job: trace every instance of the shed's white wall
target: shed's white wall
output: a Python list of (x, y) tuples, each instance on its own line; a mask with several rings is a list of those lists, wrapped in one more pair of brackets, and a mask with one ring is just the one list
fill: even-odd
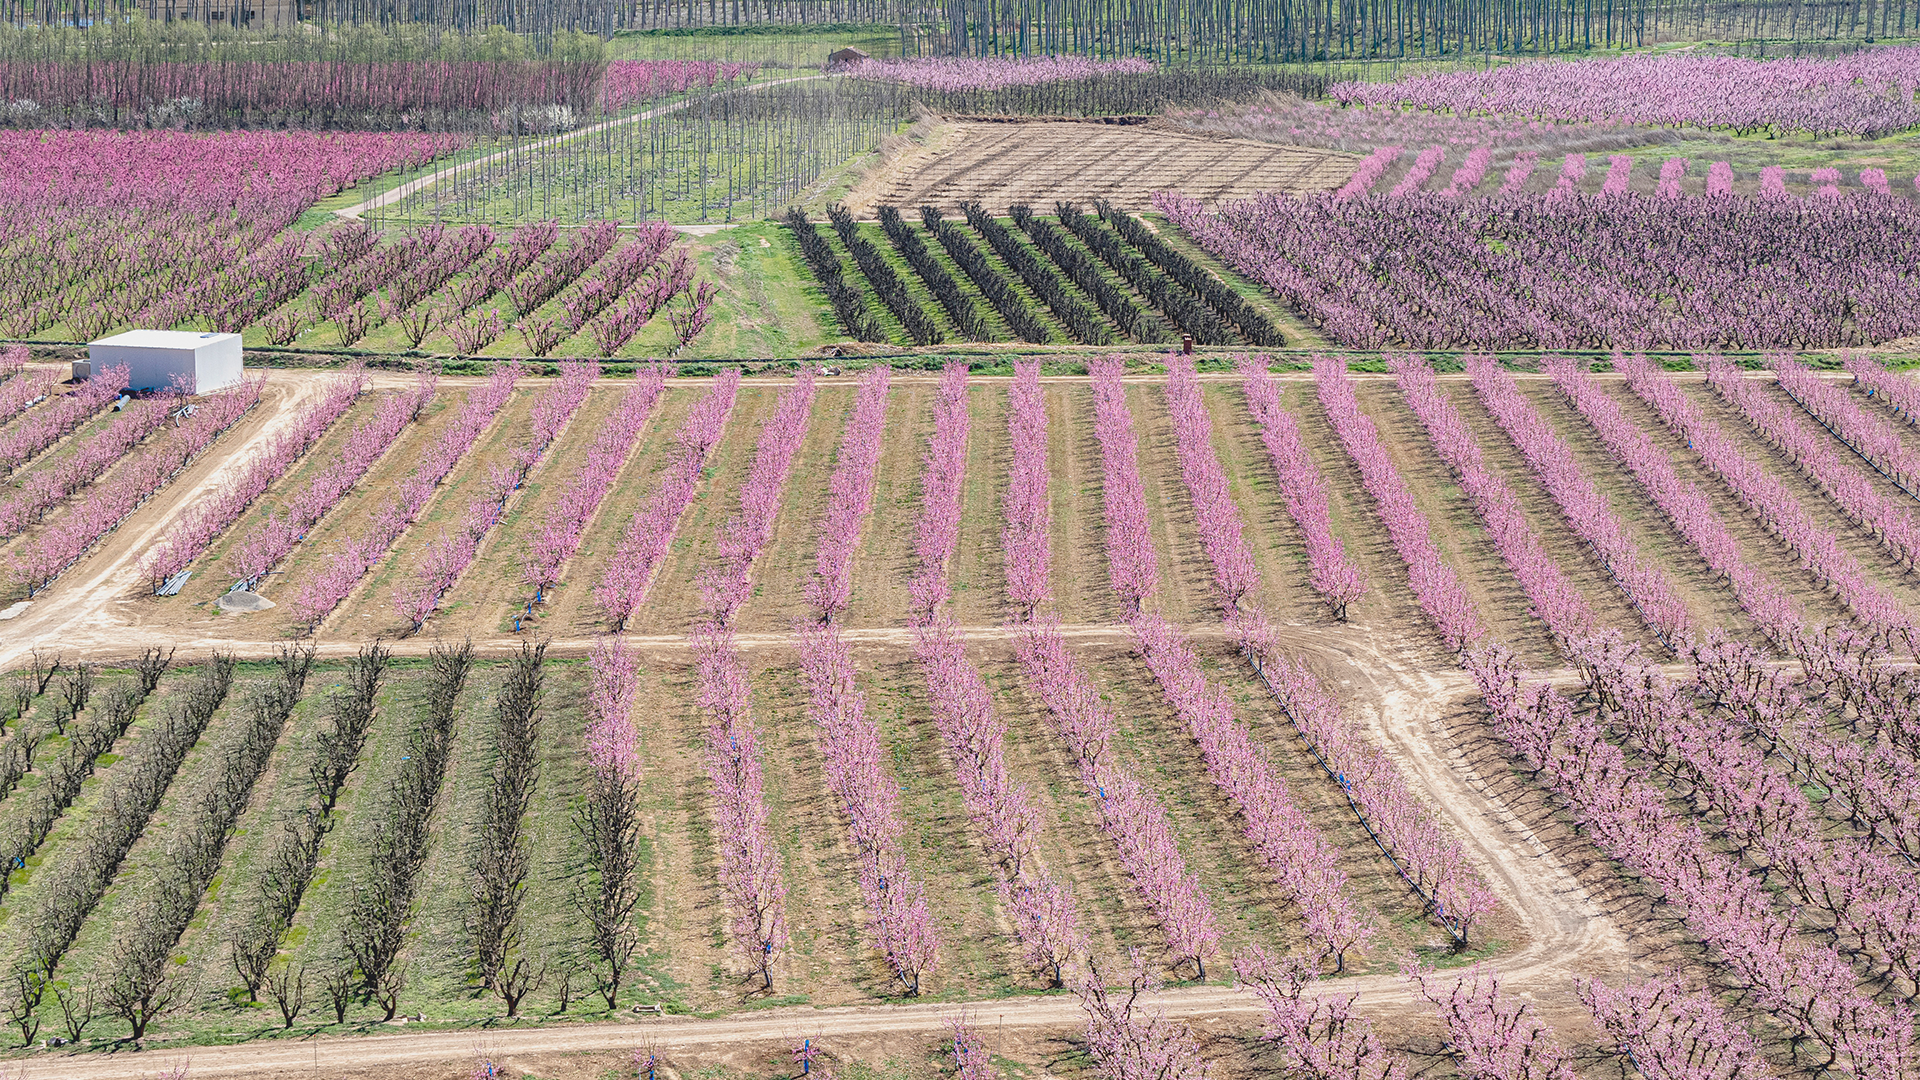
[(123, 364), (129, 368), (129, 386), (136, 390), (164, 389), (174, 385), (176, 376), (187, 376), (189, 393), (202, 394), (236, 385), (244, 378), (241, 340), (238, 335), (221, 335), (195, 342), (191, 347), (115, 344), (111, 340), (89, 344), (89, 358), (95, 372)]

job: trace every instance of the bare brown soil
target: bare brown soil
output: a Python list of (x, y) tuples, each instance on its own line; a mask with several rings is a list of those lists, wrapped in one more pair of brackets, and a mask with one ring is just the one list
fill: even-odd
[(847, 203), (857, 215), (872, 216), (879, 206), (891, 205), (914, 209), (926, 203), (954, 215), (962, 202), (979, 201), (992, 213), (1002, 214), (1015, 202), (1046, 208), (1060, 200), (1088, 203), (1103, 198), (1127, 210), (1149, 211), (1154, 191), (1179, 190), (1210, 205), (1267, 191), (1301, 193), (1331, 189), (1345, 182), (1359, 161), (1359, 155), (1173, 132), (1149, 127), (1063, 121), (989, 122), (957, 121), (939, 138), (899, 156), (882, 176), (860, 186)]
[[(470, 836), (488, 774), (495, 669), (478, 667), (464, 694), (406, 958), (428, 1021), (420, 1031), (362, 1023), (363, 1037), (263, 1038), (258, 1014), (232, 1013), (243, 1044), (194, 1050), (199, 1076), (459, 1076), (480, 1051), (527, 1075), (598, 1077), (638, 1045), (660, 1048), (680, 1077), (715, 1068), (768, 1074), (785, 1042), (820, 1035), (834, 1054), (905, 1077), (926, 1075), (944, 1027), (965, 1002), (996, 1048), (1038, 1075), (1083, 1075), (1072, 1039), (1081, 1014), (1070, 996), (1036, 995), (928, 707), (907, 624), (914, 521), (936, 382), (903, 372), (890, 405), (874, 511), (862, 539), (846, 633), (901, 796), (910, 865), (933, 897), (943, 952), (921, 1003), (904, 1003), (871, 946), (840, 805), (827, 788), (793, 645), (832, 463), (853, 393), (851, 379), (825, 379), (738, 637), (750, 665), (770, 810), (788, 884), (791, 945), (775, 973), (778, 998), (754, 993), (727, 947), (715, 873), (712, 813), (686, 639), (716, 527), (733, 514), (758, 436), (786, 379), (749, 380), (630, 641), (641, 660), (647, 893), (637, 920), (644, 942), (635, 988), (703, 1015), (566, 1024), (544, 1002), (531, 1020), (489, 1019), (468, 986), (462, 920)], [(1285, 645), (1310, 663), (1452, 829), (1504, 905), (1476, 931), (1476, 950), (1573, 1045), (1594, 1043), (1571, 980), (1649, 974), (1674, 964), (1713, 975), (1670, 911), (1591, 847), (1484, 727), (1468, 681), (1421, 616), (1375, 511), (1304, 379), (1287, 378), (1283, 397), (1330, 486), (1335, 527), (1371, 583), (1346, 624), (1331, 623), (1304, 580), (1303, 554), (1239, 390), (1207, 377), (1215, 441), (1266, 584), (1262, 599)], [(1297, 920), (1249, 850), (1237, 816), (1205, 774), (1196, 746), (1136, 657), (1106, 580), (1098, 451), (1085, 379), (1048, 379), (1057, 616), (1121, 721), (1121, 756), (1166, 804), (1178, 844), (1220, 914), (1225, 947), (1294, 945)], [(1438, 933), (1353, 820), (1351, 811), (1225, 637), (1181, 477), (1158, 378), (1128, 381), (1161, 576), (1160, 610), (1183, 627), (1309, 818), (1340, 847), (1352, 894), (1376, 924), (1377, 940), (1327, 992), (1349, 993), (1407, 1049), (1434, 1054), (1429, 1009), (1394, 972), (1403, 952), (1438, 950)], [(1001, 382), (976, 380), (954, 611), (1007, 726), (1009, 770), (1042, 807), (1039, 858), (1074, 889), (1095, 957), (1114, 964), (1133, 946), (1164, 961), (1162, 933), (1128, 881), (1064, 745), (1017, 671), (998, 544), (1009, 447)], [(274, 374), (264, 408), (17, 620), (0, 624), (0, 665), (15, 666), (32, 647), (120, 660), (154, 641), (266, 659), (292, 629), (285, 612), (215, 618), (194, 598), (146, 597), (136, 562), (185, 501), (246, 462), (270, 422), (309, 393), (311, 374)], [(519, 602), (513, 558), (619, 391), (600, 387), (486, 546), (459, 598), (423, 634), (393, 643), (399, 663), (287, 946), (316, 972), (337, 959), (339, 924), (418, 705), (417, 661), (439, 636), (472, 638), (480, 655), (497, 658), (521, 646), (504, 621)], [(553, 637), (539, 787), (529, 817), (531, 946), (553, 956), (579, 939), (565, 894), (574, 873), (571, 815), (583, 782), (584, 655), (599, 627), (590, 594), (625, 524), (656, 488), (675, 430), (704, 385), (672, 385), (537, 628)], [(1359, 394), (1493, 632), (1548, 677), (1571, 677), (1389, 379), (1365, 378)], [(229, 847), (221, 881), (180, 946), (210, 1011), (230, 983), (222, 933), (300, 780), (292, 752), (317, 729), (331, 673), (321, 668)], [(1698, 621), (1751, 633), (1730, 596), (1544, 381), (1522, 380), (1641, 542), (1668, 567)], [(1642, 627), (1461, 380), (1446, 386), (1548, 547), (1608, 624), (1645, 639)], [(1280, 1067), (1253, 1039), (1259, 1011), (1216, 961), (1205, 984), (1176, 986), (1155, 1000), (1202, 1027), (1223, 1080)], [(1751, 560), (1789, 582), (1819, 618), (1838, 609), (1616, 381), (1609, 391), (1709, 492)], [(325, 545), (365, 518), (457, 405), (461, 380), (448, 380), (452, 400), (379, 461), (367, 483), (301, 547), (271, 595), (289, 594)], [(523, 428), (532, 390), (521, 393), (379, 572), (397, 574)], [(323, 658), (350, 656), (382, 623), (386, 593), (370, 582), (317, 636)], [(32, 1075), (74, 1078), (148, 1073), (171, 1063), (167, 1051), (139, 1056), (38, 1054)], [(1912, 587), (1796, 473), (1802, 500), (1910, 605)], [(130, 874), (160, 865), (180, 787), (128, 863)], [(181, 774), (188, 786), (209, 767), (240, 706), (236, 695)], [(0, 954), (18, 942), (18, 916), (38, 893), (31, 879), (0, 905)], [(106, 921), (82, 935), (74, 970), (97, 970), (112, 941)], [(102, 913), (137, 911), (137, 878), (116, 882)], [(1786, 464), (1741, 429), (1746, 448), (1779, 470)], [(96, 780), (69, 819), (96, 811)]]

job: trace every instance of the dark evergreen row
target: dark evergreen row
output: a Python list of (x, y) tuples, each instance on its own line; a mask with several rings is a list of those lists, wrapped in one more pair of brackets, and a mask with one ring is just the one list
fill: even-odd
[(916, 345), (940, 344), (945, 338), (939, 328), (910, 294), (905, 284), (886, 261), (876, 247), (862, 235), (845, 208), (837, 205), (829, 209), (830, 220), (859, 269), (873, 286), (877, 295), (900, 322)]
[(1046, 328), (1027, 302), (993, 266), (970, 236), (953, 223), (942, 220), (936, 209), (923, 205), (921, 211), (923, 222), (950, 256), (1001, 315), (1016, 336), (1029, 343), (1046, 343), (1050, 337)]
[(963, 208), (970, 224), (1048, 307), (1077, 343), (1104, 346), (1113, 340), (1094, 311), (1072, 293), (1054, 270), (1020, 242), (995, 219), (985, 213), (979, 203), (968, 203)]
[(1137, 342), (1154, 343), (1171, 340), (1171, 332), (1161, 319), (1140, 307), (1131, 296), (1113, 284), (1103, 273), (1097, 260), (1069, 241), (1066, 235), (1053, 225), (1033, 216), (1030, 207), (1019, 203), (1009, 208), (1013, 219), (1054, 263), (1062, 268), (1082, 291), (1092, 298), (1123, 333)]
[(1220, 279), (1202, 268), (1149, 230), (1140, 220), (1117, 210), (1103, 199), (1095, 204), (1100, 217), (1116, 230), (1126, 241), (1182, 286), (1203, 299), (1216, 312), (1233, 323), (1248, 344), (1266, 347), (1283, 346), (1281, 335), (1270, 322)]
[[(943, 219), (935, 207), (921, 206), (922, 224), (947, 255), (943, 262), (894, 206), (879, 209), (880, 226), (895, 251), (948, 316), (959, 338), (971, 341), (1004, 340), (975, 301), (985, 299), (1016, 339), (1033, 344), (1068, 342), (1102, 347), (1122, 338), (1141, 343), (1164, 343), (1183, 333), (1201, 345), (1283, 345), (1283, 334), (1226, 282), (1159, 237), (1142, 222), (1102, 202), (1099, 220), (1066, 203), (1056, 204), (1059, 224), (1037, 218), (1026, 204), (1010, 208), (1016, 231), (975, 203), (965, 204), (966, 226)], [(946, 336), (933, 311), (912, 293), (909, 283), (842, 206), (829, 209), (831, 224), (860, 272), (914, 345), (939, 344)], [(888, 341), (882, 317), (867, 306), (864, 291), (848, 280), (839, 255), (802, 212), (791, 210), (787, 219), (808, 264), (824, 290), (844, 331), (862, 341)], [(970, 293), (945, 263), (957, 267), (974, 289)]]
[(827, 296), (841, 325), (854, 340), (883, 343), (888, 338), (883, 328), (867, 311), (863, 294), (844, 280), (838, 258), (804, 213), (795, 208), (787, 213), (787, 223), (809, 268)]
[(987, 320), (954, 278), (929, 252), (919, 234), (905, 223), (897, 208), (889, 206), (879, 210), (880, 223), (895, 248), (945, 308), (957, 331), (964, 340), (975, 341), (994, 340), (994, 334)]
[(1234, 344), (1230, 331), (1210, 308), (1157, 272), (1122, 239), (1068, 203), (1059, 203), (1056, 207), (1061, 223), (1170, 320), (1178, 330), (1204, 345)]

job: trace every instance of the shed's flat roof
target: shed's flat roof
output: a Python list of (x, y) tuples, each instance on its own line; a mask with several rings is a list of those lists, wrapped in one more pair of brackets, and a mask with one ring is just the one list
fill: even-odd
[(131, 330), (89, 343), (91, 345), (103, 345), (191, 350), (208, 344), (226, 339), (238, 339), (240, 335), (226, 333), (160, 330)]

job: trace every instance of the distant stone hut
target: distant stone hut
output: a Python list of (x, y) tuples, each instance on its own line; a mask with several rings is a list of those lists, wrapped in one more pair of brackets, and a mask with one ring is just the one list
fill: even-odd
[(863, 61), (870, 59), (868, 54), (856, 48), (848, 47), (834, 52), (829, 55), (826, 68), (829, 72), (845, 70)]

